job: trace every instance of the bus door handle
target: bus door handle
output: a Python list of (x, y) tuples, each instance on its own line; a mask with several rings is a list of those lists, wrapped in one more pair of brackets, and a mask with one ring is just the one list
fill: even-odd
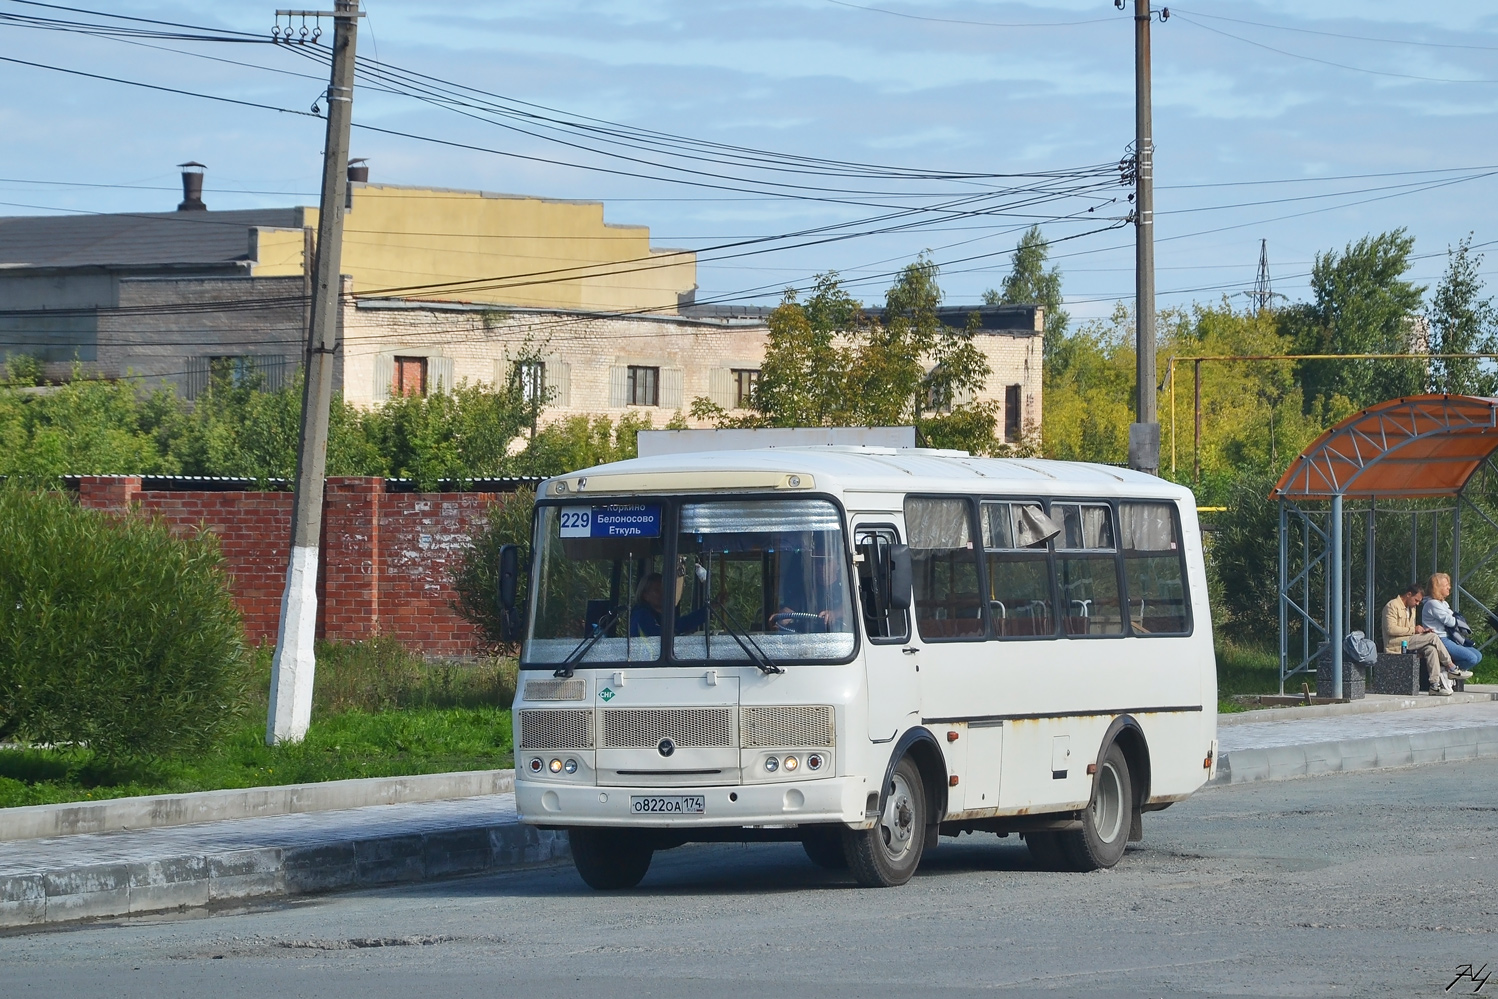
[(909, 655), (916, 655), (919, 651), (918, 647), (905, 647), (901, 649), (902, 653)]

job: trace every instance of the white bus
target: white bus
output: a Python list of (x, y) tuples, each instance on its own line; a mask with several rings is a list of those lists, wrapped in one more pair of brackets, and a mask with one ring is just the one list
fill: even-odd
[[(846, 869), (864, 886), (902, 885), (941, 835), (1018, 833), (1042, 868), (1083, 871), (1112, 866), (1141, 834), (1141, 814), (1184, 799), (1213, 775), (1216, 757), (1216, 678), (1201, 536), (1191, 492), (1154, 477), (1108, 466), (1023, 459), (987, 459), (925, 448), (825, 447), (758, 448), (661, 455), (605, 465), (547, 480), (539, 489), (514, 721), (517, 807), (523, 823), (568, 830), (577, 871), (595, 889), (633, 888), (644, 877), (655, 851), (700, 841), (799, 841), (817, 865)], [(501, 596), (513, 606), (513, 570)]]

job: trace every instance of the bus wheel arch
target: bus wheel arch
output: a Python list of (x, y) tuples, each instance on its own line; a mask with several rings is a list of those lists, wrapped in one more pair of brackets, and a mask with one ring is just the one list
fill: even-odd
[(935, 739), (928, 730), (918, 727), (907, 732), (895, 745), (877, 797), (879, 820), (868, 830), (843, 829), (844, 852), (855, 880), (863, 887), (890, 887), (904, 884), (914, 875), (926, 848), (935, 842), (941, 817), (946, 812), (945, 765)]
[(1151, 779), (1151, 767), (1149, 747), (1141, 727), (1133, 716), (1125, 714), (1115, 718), (1101, 741), (1096, 762), (1099, 768), (1110, 746), (1117, 744), (1122, 751), (1128, 764), (1134, 802), (1132, 822), (1128, 838), (1130, 842), (1135, 842), (1142, 838), (1142, 814), (1150, 797)]

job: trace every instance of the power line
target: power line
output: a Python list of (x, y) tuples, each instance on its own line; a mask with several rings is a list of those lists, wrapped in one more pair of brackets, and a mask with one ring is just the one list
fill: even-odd
[(1172, 7), (1172, 14), (1183, 14), (1282, 31), (1377, 43), (1436, 48), (1488, 51), (1498, 51), (1498, 46), (1478, 45), (1467, 43), (1451, 43), (1433, 42), (1411, 39), (1382, 38), (1255, 21)]
[(1010, 23), (946, 18), (912, 14), (880, 7), (852, 3), (845, 0), (827, 0), (825, 1), (842, 7), (892, 16), (911, 20), (968, 26), (1003, 28), (1023, 28), (1068, 27), (1111, 22), (1113, 18), (1107, 18), (1060, 22), (1014, 22)]
[(1340, 69), (1374, 75), (1415, 81), (1457, 84), (1489, 84), (1498, 83), (1498, 79), (1482, 78), (1471, 79), (1440, 78), (1364, 68), (1282, 49), (1196, 21), (1184, 15), (1176, 14), (1184, 21), (1200, 29), (1275, 53)]

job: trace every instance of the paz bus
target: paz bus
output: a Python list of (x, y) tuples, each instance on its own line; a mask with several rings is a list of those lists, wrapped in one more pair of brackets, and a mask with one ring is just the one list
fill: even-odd
[(685, 431), (663, 443), (641, 434), (641, 457), (554, 477), (539, 485), (526, 597), (517, 605), (517, 554), (501, 551), (500, 604), (524, 635), (514, 717), (517, 807), (522, 823), (567, 830), (577, 871), (595, 889), (633, 888), (646, 875), (654, 853), (693, 841), (799, 841), (812, 861), (871, 887), (904, 884), (941, 837), (974, 833), (1017, 834), (1043, 869), (1084, 871), (1112, 867), (1142, 834), (1143, 815), (1183, 799), (1215, 775), (1216, 681), (1201, 533), (1190, 491), (1146, 474), (1098, 464), (992, 458), (907, 446), (825, 444), (826, 431)]

